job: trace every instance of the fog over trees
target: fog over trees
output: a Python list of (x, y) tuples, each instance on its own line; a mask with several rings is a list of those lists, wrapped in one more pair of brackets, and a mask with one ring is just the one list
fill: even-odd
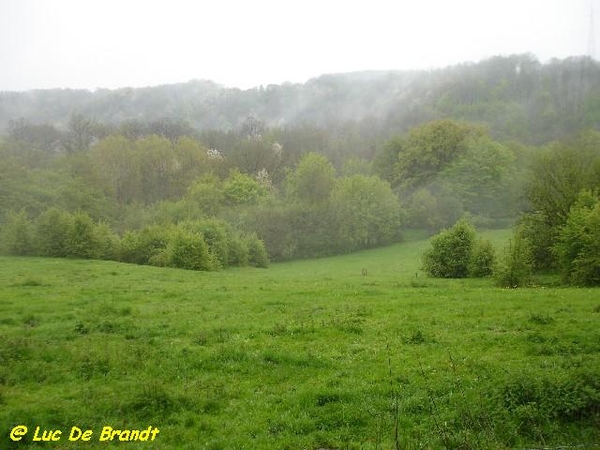
[[(329, 255), (398, 242), (406, 228), (421, 229), (432, 235), (464, 218), (477, 227), (506, 227), (519, 221), (519, 236), (527, 241), (537, 270), (563, 270), (565, 279), (595, 284), (595, 274), (583, 274), (575, 246), (577, 224), (587, 223), (593, 236), (600, 176), (600, 64), (589, 58), (571, 58), (542, 64), (530, 55), (517, 55), (430, 71), (396, 72), (367, 72), (324, 75), (302, 84), (269, 85), (247, 90), (223, 88), (208, 80), (137, 89), (97, 90), (47, 90), (0, 93), (0, 182), (0, 221), (3, 225), (2, 251), (9, 254), (92, 257), (205, 270), (248, 264), (264, 267), (272, 260)], [(50, 234), (64, 244), (57, 250), (47, 241)]]

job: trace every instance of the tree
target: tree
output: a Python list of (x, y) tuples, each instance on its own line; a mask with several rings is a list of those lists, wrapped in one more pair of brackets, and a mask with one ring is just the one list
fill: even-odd
[(32, 236), (31, 224), (27, 216), (26, 212), (23, 210), (18, 213), (12, 212), (8, 214), (6, 223), (3, 226), (2, 238), (0, 244), (4, 253), (17, 256), (24, 256), (34, 254), (34, 244)]
[(554, 247), (563, 278), (565, 282), (577, 285), (600, 285), (600, 198), (589, 191), (583, 191), (579, 196), (575, 204), (571, 209), (566, 224), (559, 230), (557, 242)]
[(401, 146), (395, 168), (397, 182), (402, 187), (410, 192), (433, 181), (442, 170), (466, 152), (466, 137), (480, 135), (483, 131), (475, 126), (448, 120), (440, 120), (427, 123), (412, 129), (406, 139), (405, 144)]
[(251, 265), (255, 267), (262, 268), (267, 268), (269, 264), (269, 259), (267, 251), (263, 241), (258, 238), (255, 234), (251, 233), (244, 237), (243, 241), (245, 245), (248, 250), (248, 260)]
[(493, 274), (496, 261), (495, 252), (494, 248), (489, 240), (484, 240), (480, 238), (474, 244), (471, 253), (469, 264), (469, 277), (485, 277)]
[(400, 209), (397, 196), (393, 192), (388, 183), (375, 176), (354, 175), (350, 177), (345, 177), (337, 179), (331, 195), (330, 207), (335, 215), (335, 230), (337, 230), (338, 244), (340, 250), (348, 251), (391, 243), (397, 238), (400, 222)]
[(113, 135), (99, 141), (91, 150), (89, 154), (90, 171), (92, 172), (91, 182), (96, 182), (108, 196), (114, 198), (120, 203), (131, 203), (141, 198), (141, 170), (134, 147), (134, 143), (122, 136)]
[(475, 229), (465, 220), (460, 220), (451, 228), (440, 233), (432, 238), (430, 247), (423, 256), (423, 267), (426, 272), (435, 277), (442, 278), (464, 278), (468, 276), (470, 271), (469, 267), (476, 234)]
[(464, 154), (458, 157), (444, 168), (440, 177), (453, 195), (460, 199), (466, 210), (475, 215), (483, 215), (487, 217), (514, 217), (516, 211), (509, 210), (511, 202), (508, 176), (515, 157), (509, 150), (486, 135), (466, 138), (464, 144), (465, 148)]
[(251, 205), (259, 203), (261, 199), (266, 198), (269, 194), (268, 190), (265, 186), (249, 175), (243, 174), (237, 170), (232, 171), (228, 180), (226, 180), (223, 186), (223, 192), (226, 202), (232, 205)]
[(398, 162), (399, 155), (405, 145), (404, 138), (397, 136), (385, 142), (385, 143), (375, 156), (371, 164), (371, 167), (374, 173), (384, 180), (394, 186), (398, 183), (398, 178), (396, 174), (396, 165)]
[(407, 224), (412, 227), (426, 229), (431, 236), (443, 229), (451, 227), (455, 223), (464, 215), (464, 210), (461, 201), (449, 192), (447, 188), (439, 184), (433, 184), (427, 188), (421, 188), (408, 197), (408, 199), (405, 203)]
[(509, 245), (505, 248), (494, 273), (497, 285), (501, 287), (510, 288), (514, 288), (526, 286), (530, 283), (533, 270), (533, 264), (531, 250), (528, 240), (520, 233), (518, 228), (509, 243)]
[(93, 141), (99, 137), (99, 124), (93, 120), (78, 113), (72, 114), (68, 124), (68, 130), (63, 142), (63, 146), (67, 153), (74, 153), (88, 150)]
[(543, 213), (550, 226), (554, 227), (563, 225), (566, 221), (571, 208), (574, 204), (580, 192), (585, 189), (593, 189), (600, 186), (600, 133), (595, 132), (580, 136), (574, 141), (569, 141), (553, 144), (543, 151), (534, 159), (531, 169), (531, 177), (526, 188), (526, 194), (534, 210)]
[(67, 238), (65, 243), (67, 256), (86, 259), (92, 259), (99, 258), (102, 253), (102, 244), (99, 240), (100, 235), (96, 233), (95, 225), (89, 216), (84, 213), (80, 212), (72, 215), (68, 232)]
[(64, 257), (68, 255), (68, 243), (70, 230), (72, 226), (72, 218), (69, 214), (54, 207), (47, 210), (39, 216), (35, 222), (35, 238), (37, 251), (40, 256), (57, 257)]
[(170, 259), (170, 263), (173, 267), (191, 270), (208, 271), (217, 270), (219, 267), (218, 263), (210, 252), (209, 247), (201, 234), (180, 229), (176, 233), (172, 241), (169, 246)]
[(196, 204), (207, 217), (215, 216), (224, 205), (225, 198), (222, 186), (220, 180), (213, 175), (207, 175), (193, 182), (188, 191), (186, 198), (187, 200)]
[(335, 183), (335, 170), (324, 155), (316, 153), (307, 153), (299, 162), (295, 171), (288, 176), (288, 193), (293, 199), (303, 203), (316, 204), (324, 201), (328, 199)]
[(532, 247), (533, 263), (536, 268), (549, 268), (555, 265), (555, 254), (552, 250), (558, 236), (560, 228), (566, 224), (571, 210), (582, 190), (594, 190), (600, 188), (600, 132), (588, 132), (581, 134), (575, 138), (551, 145), (535, 156), (531, 166), (530, 177), (526, 186), (526, 194), (533, 211), (523, 219), (524, 226), (523, 233)]

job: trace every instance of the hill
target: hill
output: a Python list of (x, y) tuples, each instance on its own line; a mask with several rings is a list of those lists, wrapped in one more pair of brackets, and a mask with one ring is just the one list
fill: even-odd
[[(35, 428), (63, 431), (62, 445), (73, 426), (94, 432), (86, 448), (104, 448), (100, 432), (106, 427), (122, 430), (159, 429), (154, 444), (162, 448), (200, 449), (233, 448), (517, 448), (571, 446), (591, 447), (599, 442), (600, 317), (597, 290), (544, 287), (521, 290), (494, 289), (488, 280), (433, 280), (419, 274), (419, 256), (428, 241), (414, 241), (385, 248), (330, 258), (273, 264), (268, 271), (247, 268), (226, 270), (218, 274), (93, 261), (32, 258), (0, 258), (0, 420), (2, 448), (38, 448), (32, 439)], [(21, 424), (30, 430), (21, 443), (8, 441), (8, 431)], [(488, 236), (502, 246), (507, 232), (489, 232)], [(129, 442), (128, 448), (147, 448), (147, 442)]]
[(578, 57), (541, 63), (531, 55), (515, 55), (507, 57), (497, 57), (475, 64), (464, 64), (431, 71), (378, 71), (322, 75), (303, 84), (268, 85), (246, 90), (224, 88), (213, 82), (196, 80), (185, 83), (143, 88), (99, 89), (93, 92), (82, 90), (44, 90), (0, 93), (0, 129), (6, 129), (10, 122), (22, 118), (37, 124), (47, 123), (64, 129), (75, 112), (107, 124), (117, 124), (130, 121), (151, 122), (165, 119), (186, 124), (198, 131), (215, 130), (226, 131), (240, 128), (249, 116), (255, 117), (271, 127), (297, 127), (305, 125), (333, 128), (354, 123), (385, 138), (427, 121), (447, 117), (487, 124), (496, 139), (514, 139), (524, 143), (539, 144), (576, 133), (583, 129), (600, 127), (600, 64), (588, 58)]

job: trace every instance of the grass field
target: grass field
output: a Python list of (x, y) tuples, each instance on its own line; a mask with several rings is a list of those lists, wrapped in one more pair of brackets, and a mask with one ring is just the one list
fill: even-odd
[[(428, 242), (414, 240), (393, 246), (334, 258), (274, 264), (268, 269), (232, 269), (217, 273), (197, 272), (93, 261), (0, 257), (0, 448), (70, 448), (243, 449), (583, 448), (596, 448), (600, 443), (600, 289), (557, 288), (548, 283), (533, 288), (509, 290), (494, 287), (489, 279), (441, 280), (427, 278), (419, 270), (421, 254)], [(101, 442), (103, 427), (121, 430), (160, 430), (154, 440), (121, 442), (139, 436), (131, 431), (113, 435), (113, 442)], [(89, 442), (69, 442), (72, 427), (92, 431)], [(27, 434), (16, 443), (8, 435), (18, 425), (27, 426)], [(491, 232), (486, 235), (500, 247), (508, 238), (507, 232)], [(36, 442), (45, 432), (59, 439), (53, 442)]]

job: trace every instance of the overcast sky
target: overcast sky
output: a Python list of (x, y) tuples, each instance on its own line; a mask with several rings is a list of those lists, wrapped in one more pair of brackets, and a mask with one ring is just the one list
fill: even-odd
[(492, 56), (531, 52), (543, 61), (588, 53), (590, 38), (590, 13), (593, 4), (596, 56), (600, 47), (600, 0), (361, 0), (277, 0), (0, 0), (0, 90), (24, 90), (36, 88), (113, 88), (183, 82), (193, 79), (209, 79), (223, 85), (244, 88), (285, 82), (302, 82), (324, 73), (380, 69), (431, 69), (469, 61), (475, 62)]

